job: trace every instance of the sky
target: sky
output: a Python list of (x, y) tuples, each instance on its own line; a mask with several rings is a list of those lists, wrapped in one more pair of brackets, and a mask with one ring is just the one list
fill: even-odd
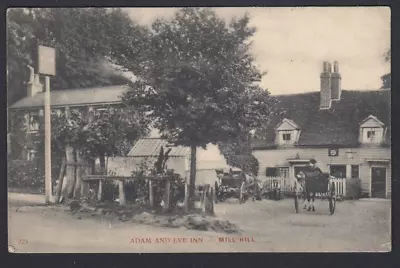
[[(300, 7), (294, 8), (284, 7), (274, 7), (270, 8), (252, 7), (247, 8), (237, 7), (235, 8), (214, 8), (218, 15), (228, 21), (235, 16), (240, 16), (247, 12), (250, 16), (250, 25), (256, 27), (257, 31), (253, 38), (253, 45), (252, 52), (260, 69), (268, 72), (261, 82), (261, 86), (268, 89), (273, 95), (318, 91), (320, 83), (320, 75), (323, 61), (338, 61), (342, 80), (342, 90), (375, 90), (381, 87), (381, 75), (390, 72), (390, 64), (384, 61), (384, 54), (390, 46), (390, 9), (386, 7)], [(131, 17), (141, 24), (150, 25), (157, 17), (171, 18), (177, 8), (125, 8)]]

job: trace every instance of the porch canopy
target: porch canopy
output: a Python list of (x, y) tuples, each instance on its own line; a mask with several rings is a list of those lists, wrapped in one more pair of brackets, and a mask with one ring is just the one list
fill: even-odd
[(368, 158), (364, 159), (370, 164), (377, 163), (386, 164), (390, 164), (391, 160), (392, 159), (378, 158)]
[(310, 159), (301, 159), (295, 158), (291, 158), (286, 160), (291, 164), (308, 164), (310, 161)]

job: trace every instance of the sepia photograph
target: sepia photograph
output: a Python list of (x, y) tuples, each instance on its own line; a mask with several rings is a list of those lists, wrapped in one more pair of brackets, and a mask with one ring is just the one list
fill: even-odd
[(302, 252), (390, 252), (392, 248), (391, 83), (391, 11), (389, 7), (200, 7), (166, 8), (103, 7), (9, 8), (6, 13), (8, 250), (12, 253), (171, 253)]

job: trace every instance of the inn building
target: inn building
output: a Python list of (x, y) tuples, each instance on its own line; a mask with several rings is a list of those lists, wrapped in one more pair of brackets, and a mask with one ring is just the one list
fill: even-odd
[(334, 61), (333, 70), (330, 62), (324, 62), (322, 72), (320, 76), (320, 90), (306, 93), (276, 96), (278, 103), (278, 109), (282, 111), (279, 115), (273, 116), (270, 122), (256, 131), (252, 144), (253, 154), (259, 162), (259, 175), (262, 180), (268, 177), (281, 177), (292, 178), (306, 166), (311, 158), (315, 158), (321, 170), (339, 178), (361, 178), (362, 195), (374, 198), (391, 198), (391, 158), (390, 89), (370, 90), (341, 90), (341, 77), (338, 63)]

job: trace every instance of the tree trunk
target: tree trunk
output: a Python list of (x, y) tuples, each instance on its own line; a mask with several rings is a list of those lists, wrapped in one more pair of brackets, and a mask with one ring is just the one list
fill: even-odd
[(63, 194), (64, 197), (67, 201), (72, 196), (75, 183), (75, 163), (74, 150), (71, 146), (67, 145), (65, 149), (66, 155), (66, 177), (67, 181), (65, 189), (65, 191)]
[(105, 155), (102, 151), (99, 155), (100, 166), (101, 170), (101, 174), (104, 175), (105, 175), (106, 168), (105, 159)]
[[(106, 171), (105, 155), (102, 151), (99, 155), (100, 165), (100, 171), (102, 175), (105, 175)], [(99, 180), (99, 182), (97, 194), (98, 201), (102, 201), (103, 187), (103, 181), (101, 180)]]
[(61, 165), (58, 181), (58, 183), (56, 187), (55, 199), (55, 203), (59, 203), (61, 193), (62, 189), (63, 181), (65, 173), (66, 165), (66, 160), (64, 156)]
[(189, 193), (188, 206), (189, 210), (193, 209), (195, 206), (194, 207), (195, 201), (195, 189), (196, 171), (196, 167), (197, 159), (196, 161), (197, 147), (195, 146), (191, 146), (190, 171), (189, 189)]
[(77, 158), (76, 164), (77, 162), (76, 171), (76, 176), (73, 193), (74, 199), (80, 199), (81, 191), (82, 177), (83, 175), (85, 162), (82, 155), (81, 154), (81, 150), (77, 149), (76, 150), (76, 160)]

